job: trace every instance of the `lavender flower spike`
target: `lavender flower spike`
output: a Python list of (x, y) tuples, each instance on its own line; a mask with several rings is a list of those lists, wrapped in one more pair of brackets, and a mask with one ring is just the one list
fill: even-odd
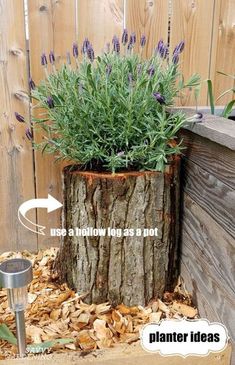
[(172, 60), (173, 64), (177, 65), (179, 61), (179, 54), (175, 53), (176, 54), (173, 54)]
[(82, 49), (82, 53), (85, 54), (86, 54), (88, 47), (90, 43), (88, 39), (89, 38), (85, 38), (83, 42)]
[(163, 40), (161, 39), (158, 43), (156, 50), (157, 53), (161, 54), (163, 49), (165, 48)]
[(145, 46), (146, 42), (146, 36), (144, 35), (141, 36), (140, 44), (142, 48)]
[(47, 58), (45, 53), (42, 53), (41, 58), (41, 64), (42, 66), (46, 66), (47, 64)]
[(24, 117), (17, 112), (15, 112), (15, 117), (18, 122), (25, 123), (25, 121)]
[(46, 102), (48, 106), (50, 109), (54, 108), (54, 102), (51, 96), (48, 96), (46, 100)]
[(118, 55), (120, 52), (120, 43), (118, 37), (115, 35), (113, 38), (112, 42), (113, 44), (113, 49)]
[(153, 93), (153, 95), (157, 102), (158, 101), (161, 105), (164, 104), (165, 104), (165, 97), (158, 92), (154, 92), (156, 93)]
[(90, 45), (89, 43), (87, 50), (87, 55), (90, 61), (93, 62), (95, 57), (94, 54), (94, 50), (91, 43)]
[(110, 64), (106, 66), (106, 73), (108, 77), (111, 73), (112, 71), (112, 64), (111, 66)]
[(150, 66), (147, 72), (148, 72), (149, 76), (152, 77), (154, 75), (155, 71), (155, 70), (154, 66)]
[(76, 58), (78, 58), (78, 46), (76, 42), (74, 42), (73, 45), (73, 56)]
[(26, 137), (31, 141), (33, 140), (33, 135), (29, 128), (27, 128), (25, 132)]
[(130, 36), (130, 44), (133, 45), (136, 43), (136, 35), (133, 31)]
[(185, 42), (182, 40), (178, 45), (177, 47), (178, 53), (182, 53), (184, 49), (185, 45)]
[(30, 90), (34, 90), (36, 86), (34, 81), (33, 80), (31, 76), (29, 79), (29, 84)]
[(54, 64), (55, 60), (55, 56), (53, 51), (50, 51), (49, 56), (49, 60), (52, 65)]
[(124, 29), (122, 36), (122, 44), (125, 46), (127, 44), (128, 40), (128, 33), (127, 29)]

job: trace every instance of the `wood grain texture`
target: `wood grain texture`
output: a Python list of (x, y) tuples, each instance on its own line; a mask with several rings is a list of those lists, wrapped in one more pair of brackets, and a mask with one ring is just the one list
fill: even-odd
[[(53, 49), (57, 58), (56, 67), (59, 67), (60, 61), (64, 61), (66, 51), (71, 49), (76, 36), (75, 0), (28, 0), (29, 11), (30, 57), (31, 73), (34, 80), (37, 84), (45, 77), (41, 66), (40, 59), (42, 52), (48, 53)], [(41, 198), (45, 198), (48, 193), (57, 199), (62, 201), (62, 168), (60, 164), (54, 164), (54, 156), (42, 155), (40, 151), (35, 152), (35, 165), (36, 187), (37, 197)], [(38, 209), (38, 223), (49, 228), (60, 227), (60, 211), (56, 211), (49, 214), (45, 209)], [(39, 236), (39, 248), (58, 244), (58, 240), (49, 236), (48, 230), (46, 236)], [(37, 144), (41, 141), (44, 135), (39, 131), (35, 137)]]
[(141, 35), (145, 34), (147, 38), (147, 42), (145, 47), (143, 51), (143, 56), (147, 57), (151, 56), (159, 40), (163, 39), (166, 43), (168, 39), (168, 31), (169, 9), (169, 2), (164, 0), (126, 0), (126, 26), (129, 32), (136, 32), (137, 36), (137, 44), (135, 48), (135, 52), (139, 52), (140, 48), (139, 44)]
[[(235, 278), (235, 269), (234, 265), (235, 257), (235, 239), (228, 234), (217, 222), (186, 194), (184, 195), (183, 214), (182, 220), (183, 238), (186, 233), (195, 243), (196, 248), (201, 252), (202, 257), (207, 263), (211, 274), (217, 281), (218, 285), (222, 287), (230, 298), (235, 300), (235, 290), (234, 286)], [(182, 253), (184, 250), (185, 241), (183, 239), (182, 246)]]
[[(216, 98), (228, 89), (234, 86), (234, 79), (218, 74), (217, 71), (221, 71), (235, 76), (235, 64), (234, 60), (235, 54), (235, 0), (215, 0), (215, 10), (213, 30), (211, 66), (210, 76), (214, 85), (214, 93)], [(218, 100), (216, 105), (223, 105), (233, 99), (235, 94), (230, 93)]]
[[(82, 352), (78, 351), (69, 351), (62, 353), (53, 353), (50, 358), (50, 361), (58, 365), (104, 365), (134, 365), (178, 365), (230, 365), (231, 353), (231, 347), (230, 343), (221, 353), (211, 353), (207, 356), (203, 357), (195, 356), (190, 356), (183, 358), (180, 356), (170, 356), (170, 359), (157, 353), (150, 353), (145, 351), (142, 347), (139, 341), (133, 344), (120, 344), (112, 348), (108, 348), (92, 351), (92, 353), (88, 353), (84, 356)], [(35, 358), (37, 359), (28, 357), (26, 362), (30, 365), (46, 365), (48, 362), (48, 356), (40, 357)], [(23, 359), (18, 358), (13, 360), (7, 359), (1, 362), (3, 365), (25, 365), (26, 361)]]
[[(27, 200), (35, 197), (33, 163), (33, 155), (31, 144), (25, 136), (26, 124), (17, 122), (13, 113), (16, 111), (25, 116), (26, 121), (29, 119), (28, 111), (29, 107), (29, 103), (27, 95), (28, 89), (28, 83), (26, 63), (26, 51), (23, 0), (16, 1), (12, 0), (0, 0), (0, 87), (1, 91), (0, 106), (0, 217), (0, 229), (1, 233), (0, 240), (0, 251), (20, 250), (27, 249), (33, 252), (37, 247), (37, 237), (25, 228), (19, 223), (17, 214), (19, 205)], [(35, 211), (27, 216), (36, 223)]]
[[(181, 66), (185, 79), (195, 72), (200, 74), (202, 80), (207, 79), (209, 76), (210, 65), (211, 43), (213, 25), (214, 7), (214, 0), (210, 0), (206, 1), (202, 0), (172, 0), (171, 30), (170, 41), (172, 50), (181, 39), (185, 40), (185, 49), (181, 56), (182, 66)], [(179, 105), (195, 105), (195, 100), (193, 94), (187, 91), (186, 91), (184, 96), (179, 100)], [(198, 101), (199, 105), (207, 105), (207, 88), (205, 82), (202, 87), (200, 97)]]
[(123, 0), (78, 0), (78, 34), (79, 44), (81, 45), (84, 39), (87, 37), (93, 45), (96, 55), (101, 54), (107, 43), (111, 43), (110, 44), (112, 48), (112, 39), (114, 35), (121, 37), (123, 28), (124, 14), (124, 4)]
[[(90, 292), (85, 300), (91, 303), (101, 303), (108, 300), (114, 305), (121, 303), (128, 305), (146, 305), (152, 298), (161, 297), (166, 287), (172, 291), (178, 275), (178, 246), (177, 233), (179, 213), (178, 208), (179, 170), (177, 162), (171, 169), (169, 173), (149, 172), (132, 172), (112, 174), (106, 174), (65, 170), (65, 193), (64, 197), (65, 215), (65, 229), (93, 227), (106, 230), (110, 227), (121, 230), (120, 236), (110, 236), (107, 232), (103, 235), (71, 236), (66, 235), (57, 260), (57, 266), (62, 281), (64, 280), (79, 292)], [(142, 235), (136, 235), (134, 231), (132, 235), (124, 235), (125, 229), (142, 229)], [(143, 235), (145, 228), (158, 229), (157, 235)]]
[(186, 147), (183, 151), (184, 156), (195, 163), (205, 170), (210, 173), (225, 184), (229, 185), (233, 190), (235, 187), (235, 151), (213, 142), (205, 138), (186, 130), (182, 130), (179, 137), (183, 138), (183, 146)]
[[(197, 297), (197, 307), (198, 307), (200, 316), (206, 316), (207, 319), (214, 321), (218, 320), (224, 324), (228, 330), (229, 336), (235, 341), (235, 322), (230, 319), (235, 317), (234, 297), (229, 296), (227, 290), (221, 284), (211, 271), (211, 268), (208, 264), (208, 262), (194, 241), (183, 231), (183, 240), (184, 248), (182, 254), (182, 263), (186, 267), (190, 277), (186, 281), (191, 281), (192, 283), (194, 297)], [(184, 278), (185, 270), (181, 272)]]
[(192, 199), (200, 205), (207, 213), (211, 215), (217, 223), (235, 239), (235, 190), (230, 187), (219, 180), (209, 172), (206, 171), (191, 161), (184, 159), (183, 168), (183, 188), (186, 193), (190, 195)]

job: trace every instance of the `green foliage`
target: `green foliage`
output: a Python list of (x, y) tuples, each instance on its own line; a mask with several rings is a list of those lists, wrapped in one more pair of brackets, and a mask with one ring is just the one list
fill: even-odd
[[(59, 344), (61, 345), (70, 343), (74, 342), (74, 339), (67, 338), (63, 338), (61, 339), (57, 339), (40, 343), (35, 344), (31, 344), (27, 346), (27, 352), (36, 354), (37, 353), (41, 353), (47, 350), (48, 349), (52, 348), (56, 345)], [(7, 325), (3, 323), (3, 324), (0, 325), (0, 339), (5, 340), (14, 345), (17, 345), (17, 340), (13, 333), (10, 330)]]
[[(124, 57), (116, 52), (110, 52), (98, 57), (91, 63), (86, 56), (74, 71), (70, 66), (64, 65), (57, 71), (50, 74), (32, 93), (32, 97), (39, 102), (35, 107), (40, 109), (40, 118), (34, 118), (35, 126), (42, 128), (45, 132), (44, 140), (38, 147), (44, 152), (56, 154), (58, 159), (68, 159), (75, 163), (81, 164), (84, 168), (115, 172), (121, 170), (164, 170), (165, 165), (173, 154), (179, 153), (181, 149), (180, 142), (173, 147), (168, 141), (176, 138), (176, 134), (186, 120), (185, 115), (181, 112), (172, 114), (167, 110), (174, 105), (174, 100), (184, 88), (191, 88), (199, 85), (199, 75), (194, 75), (185, 83), (178, 70), (178, 63), (174, 63), (155, 54), (149, 60), (144, 60), (138, 55), (132, 52), (126, 53)], [(48, 97), (52, 98), (54, 104), (49, 106)], [(163, 98), (158, 100), (154, 93)], [(154, 74), (150, 75), (152, 69)]]
[[(216, 102), (222, 98), (222, 97), (231, 92), (233, 93), (233, 97), (231, 101), (226, 104), (223, 111), (222, 110), (221, 116), (225, 118), (228, 118), (231, 113), (232, 110), (234, 105), (235, 105), (234, 92), (235, 94), (235, 89), (234, 87), (226, 90), (221, 94), (217, 97)], [(211, 114), (215, 115), (215, 103), (213, 89), (212, 81), (209, 78), (207, 81), (209, 100), (211, 110)], [(235, 77), (235, 76), (221, 72), (217, 72), (220, 74), (224, 76), (232, 78), (234, 81)]]

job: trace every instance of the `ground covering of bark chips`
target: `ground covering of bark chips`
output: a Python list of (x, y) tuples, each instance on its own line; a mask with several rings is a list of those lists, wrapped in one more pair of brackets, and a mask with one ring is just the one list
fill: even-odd
[[(71, 338), (75, 341), (66, 345), (57, 344), (50, 348), (50, 352), (78, 351), (85, 352), (116, 346), (121, 343), (129, 344), (138, 340), (141, 327), (149, 322), (157, 322), (165, 318), (198, 318), (197, 309), (193, 306), (191, 296), (185, 289), (180, 280), (173, 293), (166, 292), (161, 300), (156, 298), (145, 308), (141, 306), (129, 307), (121, 304), (114, 308), (107, 303), (97, 305), (84, 303), (86, 293), (77, 293), (72, 290), (64, 283), (59, 283), (57, 273), (52, 269), (58, 250), (57, 248), (51, 248), (34, 254), (25, 251), (21, 252), (8, 252), (0, 255), (0, 262), (10, 258), (21, 257), (27, 258), (32, 262), (34, 274), (33, 280), (29, 286), (29, 304), (25, 313), (26, 323), (27, 343), (29, 344), (64, 338)], [(0, 288), (0, 324), (4, 322), (15, 335), (15, 322), (14, 315), (8, 307), (6, 290)], [(0, 359), (16, 355), (17, 347), (3, 340), (0, 340)]]

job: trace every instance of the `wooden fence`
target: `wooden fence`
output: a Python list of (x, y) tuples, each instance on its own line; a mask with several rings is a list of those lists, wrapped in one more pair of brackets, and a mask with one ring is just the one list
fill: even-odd
[[(14, 112), (17, 111), (30, 119), (30, 109), (28, 95), (28, 70), (37, 84), (43, 76), (40, 60), (40, 54), (54, 49), (58, 63), (65, 61), (66, 52), (76, 39), (80, 44), (85, 37), (89, 38), (95, 47), (96, 54), (114, 34), (120, 36), (125, 27), (132, 31), (136, 31), (138, 39), (143, 32), (148, 38), (148, 44), (145, 51), (147, 56), (161, 37), (172, 47), (183, 38), (186, 42), (186, 48), (182, 57), (182, 68), (186, 77), (193, 72), (198, 72), (203, 79), (211, 78), (214, 83), (216, 96), (233, 85), (232, 79), (216, 74), (216, 70), (234, 74), (235, 38), (235, 0), (89, 0), (28, 0), (26, 10), (24, 0), (0, 0), (0, 168), (0, 251), (27, 249), (31, 250), (59, 243), (48, 236), (38, 237), (19, 224), (17, 214), (19, 204), (35, 197), (44, 198), (48, 193), (61, 200), (61, 166), (54, 164), (52, 158), (33, 151), (25, 136), (25, 126), (15, 121)], [(59, 213), (47, 214), (45, 209), (40, 209), (37, 213), (32, 211), (31, 219), (49, 227), (58, 227), (60, 222)], [(207, 104), (207, 91), (204, 83), (199, 102), (202, 106)], [(194, 99), (188, 94), (179, 102), (183, 105), (194, 105)], [(220, 100), (220, 104), (225, 103), (229, 96)], [(41, 136), (37, 133), (36, 140), (40, 140)], [(25, 23), (25, 10), (28, 15)]]

